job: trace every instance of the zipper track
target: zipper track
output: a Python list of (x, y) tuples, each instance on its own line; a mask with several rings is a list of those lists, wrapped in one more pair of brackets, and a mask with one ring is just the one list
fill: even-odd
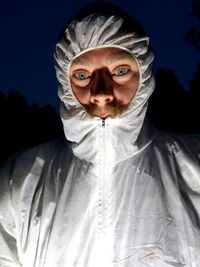
[(101, 162), (100, 176), (99, 185), (99, 191), (98, 196), (99, 194), (98, 205), (98, 217), (99, 222), (98, 223), (98, 239), (100, 240), (102, 236), (103, 228), (103, 200), (104, 188), (105, 170), (105, 119), (102, 119), (102, 124), (101, 131), (102, 129), (101, 143), (102, 147)]

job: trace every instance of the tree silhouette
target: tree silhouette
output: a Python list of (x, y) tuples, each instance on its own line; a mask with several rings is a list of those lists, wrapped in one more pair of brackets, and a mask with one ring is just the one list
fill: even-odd
[[(194, 104), (190, 106), (190, 111), (192, 114), (191, 119), (194, 123), (192, 125), (195, 132), (200, 132), (199, 118), (200, 114), (200, 107), (199, 103), (200, 97), (200, 61), (197, 65), (197, 68), (192, 78), (189, 82), (190, 88), (190, 99), (193, 103)], [(189, 16), (192, 16), (197, 19), (195, 25), (192, 25), (184, 35), (185, 41), (189, 43), (196, 51), (198, 54), (200, 51), (200, 0), (193, 0), (192, 5), (192, 11)]]
[(59, 137), (63, 134), (62, 131), (62, 124), (60, 120), (59, 116), (51, 106), (40, 107), (36, 104), (28, 105), (25, 97), (18, 92), (14, 91), (10, 91), (7, 96), (2, 92), (0, 90), (0, 119), (2, 127), (0, 133), (0, 160), (2, 160), (19, 150), (21, 150)]
[(187, 32), (185, 33), (184, 38), (189, 44), (191, 44), (194, 49), (198, 52), (200, 52), (200, 0), (193, 0), (192, 5), (192, 13), (191, 11), (190, 16), (192, 16), (196, 18), (198, 22), (194, 25), (190, 26)]
[[(189, 83), (189, 91), (184, 90), (176, 77), (175, 73), (171, 70), (160, 69), (156, 72), (155, 76), (156, 84), (156, 88), (154, 93), (150, 100), (148, 112), (149, 117), (159, 129), (168, 131), (186, 133), (200, 133), (199, 117), (200, 113), (200, 107), (199, 103), (200, 97), (200, 62), (194, 74)], [(183, 39), (190, 44), (197, 52), (200, 52), (200, 0), (193, 0), (192, 7), (192, 11), (190, 15), (197, 19), (197, 23), (191, 26), (185, 34)]]
[(187, 93), (182, 87), (179, 81), (174, 72), (170, 69), (165, 69), (161, 68), (156, 71), (155, 76), (156, 87), (154, 92), (149, 101), (149, 106), (147, 114), (150, 119), (159, 129), (167, 131), (176, 132), (188, 132), (190, 127), (189, 126), (190, 121), (188, 115), (187, 111), (185, 109), (185, 104), (187, 97)]
[(194, 100), (198, 100), (199, 102), (200, 96), (200, 63), (199, 61), (196, 71), (194, 73), (193, 78), (189, 81), (191, 82), (189, 82), (192, 93), (193, 95), (194, 93)]
[(193, 76), (189, 83), (190, 85), (190, 101), (194, 102), (192, 106), (190, 106), (191, 112), (192, 113), (191, 120), (193, 120), (193, 128), (195, 132), (199, 132), (200, 134), (200, 126), (199, 122), (200, 112), (200, 104), (199, 106), (200, 98), (200, 62), (199, 62), (197, 67), (196, 71), (195, 71)]

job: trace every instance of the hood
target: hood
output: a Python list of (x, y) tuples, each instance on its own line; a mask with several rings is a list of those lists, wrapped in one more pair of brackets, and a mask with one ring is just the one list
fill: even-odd
[(106, 118), (106, 126), (111, 137), (113, 149), (118, 147), (118, 151), (112, 160), (116, 161), (120, 161), (142, 150), (152, 139), (152, 133), (144, 122), (147, 107), (148, 99), (154, 88), (154, 80), (151, 67), (153, 58), (153, 54), (149, 45), (149, 38), (137, 22), (127, 14), (113, 4), (99, 2), (88, 5), (75, 15), (65, 27), (61, 34), (55, 50), (55, 65), (57, 77), (60, 84), (58, 94), (61, 100), (61, 106), (60, 110), (66, 138), (72, 143), (72, 149), (77, 156), (93, 162), (96, 159), (95, 154), (95, 138), (98, 134), (101, 123), (101, 119), (97, 117), (91, 117), (75, 97), (70, 84), (69, 73), (70, 64), (74, 58), (87, 51), (94, 49), (106, 47), (116, 47), (125, 50), (135, 58), (139, 65), (140, 77), (139, 85), (135, 95), (128, 107), (122, 114), (114, 118)]

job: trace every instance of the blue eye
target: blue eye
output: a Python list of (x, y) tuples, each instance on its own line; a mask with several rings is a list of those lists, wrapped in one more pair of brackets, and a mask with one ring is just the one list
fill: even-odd
[(115, 75), (120, 76), (121, 76), (125, 75), (128, 71), (129, 69), (126, 67), (120, 67), (116, 69), (115, 74)]
[(83, 71), (79, 71), (74, 74), (74, 75), (77, 79), (81, 80), (85, 80), (85, 79), (89, 78), (89, 74), (87, 72)]

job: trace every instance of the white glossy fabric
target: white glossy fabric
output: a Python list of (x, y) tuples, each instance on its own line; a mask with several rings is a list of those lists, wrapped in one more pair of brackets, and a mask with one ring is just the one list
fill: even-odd
[[(168, 267), (173, 266), (200, 267), (200, 145), (198, 136), (179, 136), (157, 131), (145, 118), (148, 99), (154, 89), (154, 82), (151, 72), (151, 65), (153, 57), (148, 45), (148, 38), (140, 33), (123, 31), (123, 18), (105, 15), (90, 15), (81, 20), (75, 19), (65, 31), (65, 35), (57, 45), (55, 55), (57, 76), (60, 83), (59, 94), (62, 102), (61, 115), (67, 140), (58, 140), (39, 146), (12, 158), (1, 171), (0, 186), (0, 266), (7, 267), (15, 266), (32, 267), (149, 267)], [(104, 127), (100, 118), (91, 118), (73, 95), (68, 78), (68, 72), (71, 60), (84, 51), (105, 46), (114, 46), (126, 50), (137, 59), (140, 69), (140, 85), (128, 109), (119, 117), (106, 119)]]

